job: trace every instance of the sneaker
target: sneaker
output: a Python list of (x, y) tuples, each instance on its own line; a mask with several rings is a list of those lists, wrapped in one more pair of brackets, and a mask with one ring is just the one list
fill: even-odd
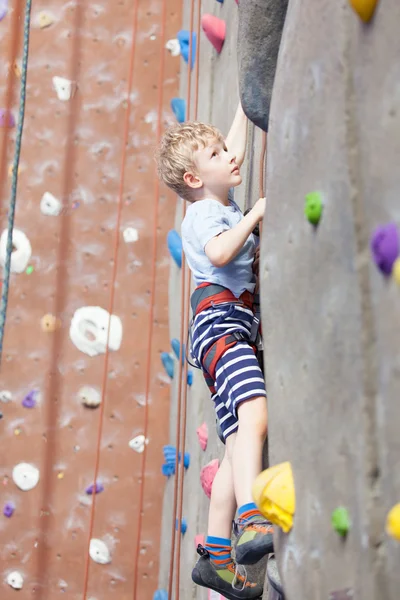
[(240, 523), (240, 518), (236, 523), (236, 531), (239, 531), (236, 548), (236, 560), (238, 564), (243, 565), (253, 564), (257, 562), (266, 555), (273, 552), (273, 526), (269, 521), (261, 520), (246, 521), (244, 524)]
[[(244, 569), (241, 569), (233, 562), (224, 569), (217, 569), (210, 559), (210, 556), (207, 550), (199, 544), (197, 550), (200, 557), (195, 566), (192, 572), (192, 580), (198, 585), (215, 591), (219, 593), (228, 600), (255, 599), (261, 599), (263, 591), (263, 587), (256, 583), (249, 582)], [(243, 574), (237, 571), (243, 570)]]

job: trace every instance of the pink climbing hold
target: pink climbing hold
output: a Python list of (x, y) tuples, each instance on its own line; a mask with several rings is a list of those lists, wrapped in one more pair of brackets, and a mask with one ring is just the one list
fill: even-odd
[(200, 478), (201, 484), (206, 495), (210, 498), (211, 494), (212, 486), (214, 479), (219, 467), (219, 463), (218, 459), (214, 459), (209, 463), (201, 469)]
[(201, 426), (197, 428), (196, 432), (198, 437), (199, 443), (203, 451), (205, 451), (207, 447), (208, 437), (208, 428), (206, 423), (204, 422)]
[(194, 544), (195, 542), (195, 547), (197, 550), (198, 545), (204, 546), (205, 542), (205, 535), (203, 534), (197, 534), (195, 537)]
[(226, 32), (226, 25), (225, 21), (221, 19), (210, 14), (204, 14), (201, 20), (202, 27), (204, 32), (206, 36), (213, 45), (219, 54), (221, 51), (225, 40)]

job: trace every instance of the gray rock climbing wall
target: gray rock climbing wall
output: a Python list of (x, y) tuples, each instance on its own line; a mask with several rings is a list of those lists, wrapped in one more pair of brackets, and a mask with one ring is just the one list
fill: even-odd
[[(262, 239), (262, 306), (270, 422), (269, 444), (271, 465), (288, 460), (293, 464), (296, 493), (296, 514), (291, 534), (278, 536), (278, 563), (288, 600), (331, 598), (351, 598), (359, 600), (394, 600), (399, 597), (400, 575), (400, 546), (385, 533), (385, 519), (390, 508), (400, 501), (399, 451), (400, 337), (400, 290), (392, 280), (385, 279), (372, 260), (368, 242), (375, 227), (392, 221), (400, 225), (400, 172), (398, 166), (400, 152), (399, 35), (400, 6), (397, 0), (380, 0), (373, 22), (365, 26), (346, 1), (291, 0), (285, 25), (272, 100), (267, 163), (267, 208)], [(317, 190), (325, 202), (322, 220), (316, 230), (306, 221), (303, 210), (305, 193)], [(347, 539), (343, 540), (330, 527), (331, 512), (341, 504), (348, 509), (352, 524)]]

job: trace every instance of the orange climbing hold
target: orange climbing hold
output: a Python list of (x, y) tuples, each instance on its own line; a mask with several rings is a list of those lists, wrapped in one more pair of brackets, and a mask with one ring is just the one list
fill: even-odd
[(374, 13), (379, 0), (349, 0), (350, 4), (354, 10), (364, 22), (369, 22), (371, 19)]
[(291, 530), (293, 523), (293, 518), (295, 511), (295, 493), (294, 482), (291, 465), (288, 461), (269, 468), (262, 472), (256, 479), (253, 485), (253, 494), (254, 500), (260, 511), (263, 515), (273, 523), (279, 526), (286, 533)]
[(226, 25), (225, 21), (221, 19), (210, 14), (204, 14), (201, 20), (202, 28), (206, 36), (212, 44), (219, 54), (221, 51), (225, 40), (226, 32)]

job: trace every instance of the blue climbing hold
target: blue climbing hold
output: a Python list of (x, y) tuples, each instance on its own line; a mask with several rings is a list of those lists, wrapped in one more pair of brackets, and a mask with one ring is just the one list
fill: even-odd
[(161, 590), (158, 590), (154, 593), (153, 600), (168, 600), (168, 594), (166, 590), (165, 590), (159, 589)]
[[(163, 475), (169, 476), (175, 474), (176, 450), (175, 446), (167, 445), (163, 447), (165, 463), (162, 468)], [(185, 469), (188, 469), (190, 465), (190, 455), (188, 451), (184, 455), (184, 461), (183, 461)], [(181, 459), (181, 453), (179, 453), (179, 463)]]
[(162, 474), (168, 478), (173, 475), (175, 474), (175, 466), (174, 464), (170, 464), (166, 463), (162, 465)]
[(176, 264), (181, 268), (182, 264), (182, 241), (180, 236), (176, 230), (173, 229), (168, 232), (167, 239), (167, 243), (169, 251)]
[[(181, 54), (186, 63), (189, 63), (189, 50), (190, 32), (186, 30), (180, 30), (177, 35), (177, 38), (180, 46)], [(193, 68), (195, 60), (196, 52), (196, 33), (192, 31), (192, 39), (191, 62), (191, 69)]]
[(224, 0), (216, 0), (220, 3), (223, 4)]
[[(182, 518), (181, 522), (181, 526), (180, 529), (183, 536), (186, 533), (187, 529), (187, 522), (185, 518)], [(177, 531), (179, 527), (179, 523), (177, 518), (176, 520), (176, 529)]]
[(177, 97), (175, 97), (170, 101), (171, 108), (176, 118), (179, 123), (183, 123), (185, 121), (186, 109), (186, 104), (185, 100)]
[[(174, 338), (171, 341), (171, 347), (177, 359), (179, 360), (180, 354), (180, 342), (178, 339)], [(183, 345), (182, 362), (182, 364), (184, 364), (185, 350), (185, 345)]]
[(188, 371), (187, 378), (187, 383), (190, 387), (193, 383), (193, 373), (192, 371)]
[(161, 352), (161, 360), (166, 372), (171, 379), (174, 377), (174, 362), (172, 357), (169, 353), (165, 352)]

